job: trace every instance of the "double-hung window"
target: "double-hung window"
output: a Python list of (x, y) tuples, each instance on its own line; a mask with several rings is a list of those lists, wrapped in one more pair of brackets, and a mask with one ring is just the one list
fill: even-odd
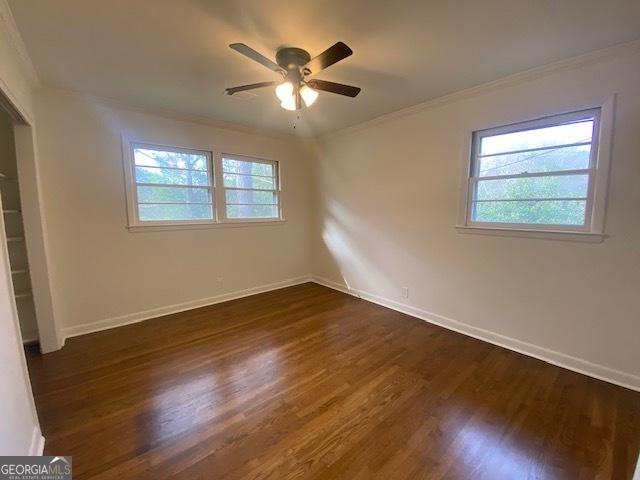
[(601, 109), (595, 108), (506, 126), (477, 131), (472, 134), (472, 149), (469, 167), (465, 225), (469, 227), (578, 232), (594, 232), (594, 202), (598, 171), (598, 144), (600, 135)]
[(210, 152), (133, 143), (131, 147), (133, 163), (133, 175), (135, 179), (136, 219), (147, 224), (184, 223), (191, 223), (212, 221), (215, 217), (214, 206), (212, 161)]
[(281, 220), (279, 162), (235, 155), (215, 154), (209, 151), (164, 146), (129, 141), (125, 159), (129, 224), (129, 228), (164, 226), (183, 226), (197, 224), (217, 224)]
[(222, 163), (223, 179), (225, 198), (225, 218), (229, 220), (239, 220), (274, 219), (279, 218), (279, 188), (276, 162), (227, 155), (223, 155)]

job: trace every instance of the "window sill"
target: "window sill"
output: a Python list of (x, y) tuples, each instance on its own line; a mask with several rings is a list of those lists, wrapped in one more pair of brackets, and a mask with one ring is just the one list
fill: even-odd
[(175, 224), (157, 225), (130, 225), (125, 228), (131, 233), (162, 231), (185, 230), (200, 229), (245, 227), (276, 226), (286, 223), (284, 219), (271, 219), (269, 220), (252, 220), (236, 221), (212, 223)]
[(564, 241), (568, 241), (588, 243), (599, 243), (603, 242), (607, 235), (600, 233), (572, 231), (550, 230), (535, 230), (512, 228), (488, 227), (456, 225), (457, 233), (513, 237), (531, 238)]

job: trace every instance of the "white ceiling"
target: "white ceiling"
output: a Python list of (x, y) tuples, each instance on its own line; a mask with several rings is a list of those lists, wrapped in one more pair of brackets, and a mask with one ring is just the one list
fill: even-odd
[(354, 55), (319, 74), (318, 78), (356, 85), (364, 90), (354, 99), (323, 93), (313, 107), (302, 111), (296, 132), (315, 134), (331, 132), (433, 98), (571, 56), (640, 38), (640, 0), (328, 0), (324, 1), (286, 0), (9, 0), (12, 12), (43, 84), (105, 96), (145, 106), (154, 106), (275, 131), (291, 132), (296, 115), (280, 108), (272, 89), (257, 90), (255, 95), (227, 97), (223, 93), (225, 87), (275, 79), (279, 76), (228, 48), (229, 43), (244, 42), (273, 59), (276, 49), (282, 45), (303, 47), (314, 56), (338, 40), (352, 47)]

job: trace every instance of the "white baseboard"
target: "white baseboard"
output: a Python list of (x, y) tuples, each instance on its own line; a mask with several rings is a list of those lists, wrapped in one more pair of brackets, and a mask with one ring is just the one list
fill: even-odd
[(64, 340), (71, 337), (92, 333), (113, 328), (143, 321), (149, 319), (202, 307), (283, 288), (300, 284), (312, 281), (310, 275), (306, 275), (289, 279), (282, 281), (227, 293), (211, 297), (152, 309), (125, 315), (109, 318), (86, 324), (63, 328), (62, 333)]
[(359, 296), (356, 292), (345, 285), (325, 278), (316, 276), (312, 276), (312, 281), (323, 286), (354, 296), (359, 297)]
[(412, 316), (459, 333), (539, 359), (551, 364), (634, 390), (640, 391), (640, 377), (629, 373), (613, 369), (556, 351), (552, 350), (477, 327), (440, 315), (360, 290), (351, 288), (339, 283), (317, 276), (313, 276), (312, 281), (319, 284), (363, 299)]
[(28, 455), (31, 456), (43, 456), (45, 439), (42, 435), (40, 428), (37, 426), (33, 429), (31, 442)]

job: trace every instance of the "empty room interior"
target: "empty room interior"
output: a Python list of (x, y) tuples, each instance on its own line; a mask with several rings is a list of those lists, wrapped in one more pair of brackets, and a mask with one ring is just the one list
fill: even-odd
[(0, 434), (0, 478), (28, 479), (581, 479), (640, 480), (640, 2), (636, 0), (339, 1), (243, 0), (0, 0)]

